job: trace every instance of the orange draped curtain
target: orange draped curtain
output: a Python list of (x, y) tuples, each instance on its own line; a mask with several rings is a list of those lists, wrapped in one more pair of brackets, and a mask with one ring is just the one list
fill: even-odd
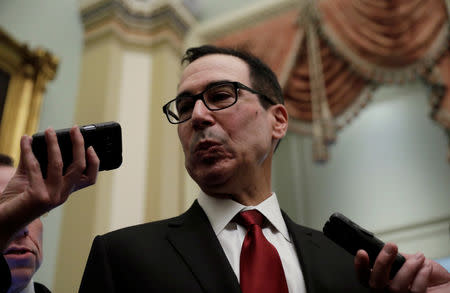
[(450, 133), (450, 0), (332, 0), (310, 1), (299, 1), (299, 10), (284, 13), (216, 40), (215, 44), (234, 47), (246, 45), (249, 50), (267, 62), (277, 72), (283, 87), (286, 105), (291, 116), (296, 119), (297, 129), (314, 136), (314, 158), (320, 162), (328, 159), (327, 145), (335, 139), (336, 131), (345, 126), (368, 102), (374, 89), (383, 83), (399, 83), (421, 78), (432, 88), (431, 105), (431, 116)]

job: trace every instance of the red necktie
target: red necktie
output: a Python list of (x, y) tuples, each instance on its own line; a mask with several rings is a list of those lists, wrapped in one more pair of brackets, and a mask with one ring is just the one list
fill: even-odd
[(237, 218), (237, 222), (247, 228), (247, 232), (242, 246), (240, 258), (240, 286), (243, 293), (267, 293), (271, 292), (276, 293), (288, 293), (288, 288), (281, 261), (276, 248), (266, 239), (261, 230), (261, 226), (265, 218), (258, 210), (248, 210), (240, 213)]

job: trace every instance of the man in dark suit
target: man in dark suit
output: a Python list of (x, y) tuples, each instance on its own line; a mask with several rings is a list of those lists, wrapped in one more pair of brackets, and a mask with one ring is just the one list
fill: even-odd
[[(322, 233), (295, 224), (280, 210), (276, 196), (271, 187), (271, 171), (272, 157), (277, 145), (287, 131), (288, 118), (280, 87), (274, 73), (258, 59), (244, 52), (208, 46), (188, 49), (184, 60), (189, 64), (184, 70), (179, 84), (177, 97), (166, 104), (163, 109), (170, 123), (177, 124), (179, 137), (185, 156), (185, 166), (190, 175), (201, 188), (201, 193), (189, 210), (175, 218), (127, 228), (96, 237), (89, 256), (79, 292), (242, 292), (370, 292), (369, 286), (399, 292), (411, 291), (423, 292), (428, 287), (436, 285), (448, 287), (450, 276), (421, 255), (409, 258), (394, 280), (388, 280), (391, 262), (397, 253), (395, 244), (388, 244), (380, 254), (372, 272), (369, 268), (367, 253), (360, 251), (354, 261), (353, 257), (324, 237)], [(431, 279), (433, 266), (434, 272), (439, 271), (438, 278)], [(363, 282), (357, 281), (357, 274)]]
[(95, 183), (99, 165), (99, 160), (91, 146), (85, 153), (83, 138), (77, 126), (73, 127), (70, 132), (73, 145), (73, 161), (64, 175), (63, 172), (62, 160), (54, 130), (50, 129), (46, 130), (46, 136), (48, 159), (47, 177), (43, 179), (38, 162), (31, 151), (31, 137), (23, 136), (20, 143), (21, 147), (21, 156), (17, 170), (12, 167), (12, 160), (0, 155), (0, 251), (4, 252), (0, 256), (0, 293), (46, 293), (50, 291), (41, 284), (33, 282), (32, 278), (42, 261), (42, 224), (39, 217), (54, 208), (64, 203), (72, 192)]

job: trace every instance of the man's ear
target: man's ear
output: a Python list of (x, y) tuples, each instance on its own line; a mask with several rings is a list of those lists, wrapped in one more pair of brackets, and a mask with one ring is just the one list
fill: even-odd
[(268, 109), (270, 110), (274, 118), (273, 121), (273, 129), (272, 133), (273, 139), (280, 139), (285, 136), (288, 126), (288, 115), (286, 107), (282, 104), (277, 104), (272, 106)]

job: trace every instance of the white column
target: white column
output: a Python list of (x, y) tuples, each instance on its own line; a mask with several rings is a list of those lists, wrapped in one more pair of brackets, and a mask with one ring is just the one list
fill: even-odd
[(128, 50), (123, 52), (122, 59), (122, 76), (119, 90), (120, 100), (118, 119), (122, 126), (123, 148), (123, 164), (114, 174), (111, 200), (112, 200), (110, 227), (112, 230), (140, 223), (144, 221), (146, 186), (147, 162), (148, 148), (150, 148), (148, 137), (149, 134), (151, 106), (150, 99), (151, 99), (150, 86), (152, 82), (152, 59), (149, 53)]

